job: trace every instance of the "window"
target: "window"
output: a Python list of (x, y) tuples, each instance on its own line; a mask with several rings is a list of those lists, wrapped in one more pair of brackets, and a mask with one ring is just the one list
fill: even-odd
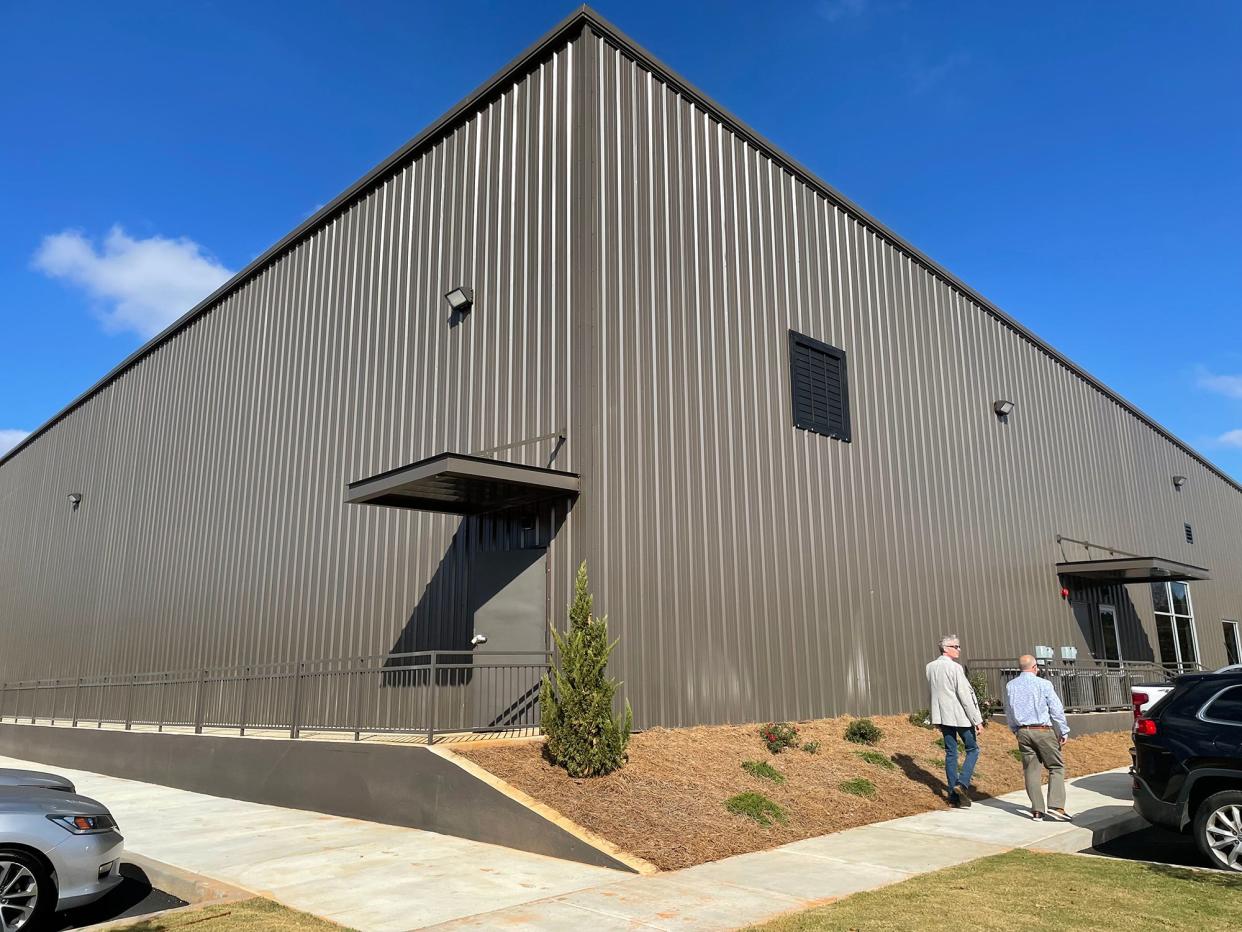
[(844, 351), (790, 330), (790, 377), (794, 426), (848, 442), (851, 438), (846, 355)]
[(1222, 624), (1228, 665), (1234, 665), (1242, 663), (1242, 635), (1240, 635), (1238, 622), (1226, 620)]
[(1231, 724), (1242, 725), (1242, 686), (1234, 686), (1223, 691), (1213, 698), (1200, 714), (1200, 718)]
[(1198, 663), (1197, 641), (1188, 585), (1184, 582), (1151, 583), (1157, 635), (1161, 659), (1164, 664), (1191, 665)]
[(1192, 526), (1187, 522), (1184, 526), (1185, 538), (1187, 543), (1192, 544), (1194, 543), (1194, 535)]

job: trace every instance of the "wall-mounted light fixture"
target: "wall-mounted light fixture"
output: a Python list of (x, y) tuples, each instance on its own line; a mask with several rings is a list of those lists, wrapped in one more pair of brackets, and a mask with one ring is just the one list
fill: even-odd
[(1172, 478), (1172, 482), (1175, 489), (1180, 490), (1184, 485), (1186, 481), (1186, 477), (1182, 475), (1174, 475)]
[(445, 294), (445, 298), (448, 302), (451, 309), (454, 313), (463, 314), (468, 313), (471, 309), (473, 302), (473, 293), (471, 288), (458, 286)]
[(1005, 418), (1014, 410), (1015, 405), (1012, 401), (1004, 400), (996, 400), (993, 405), (994, 412), (998, 417)]
[(69, 493), (67, 497), (73, 511), (76, 511), (81, 503), (83, 496), (79, 493)]

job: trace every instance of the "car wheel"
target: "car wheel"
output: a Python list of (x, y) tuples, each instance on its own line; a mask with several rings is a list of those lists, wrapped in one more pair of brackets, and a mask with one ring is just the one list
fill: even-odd
[(1194, 821), (1194, 833), (1197, 844), (1213, 866), (1242, 873), (1242, 791), (1231, 790), (1216, 793), (1205, 800), (1199, 805)]
[(6, 932), (33, 931), (42, 926), (44, 918), (53, 910), (57, 898), (50, 874), (42, 863), (26, 851), (8, 848), (0, 848), (0, 927)]

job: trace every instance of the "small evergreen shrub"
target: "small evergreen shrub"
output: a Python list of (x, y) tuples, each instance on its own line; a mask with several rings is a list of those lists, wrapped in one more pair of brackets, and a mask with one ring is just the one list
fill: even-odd
[(801, 749), (808, 754), (817, 754), (821, 746), (819, 741), (808, 741), (802, 745)]
[[(947, 750), (943, 735), (935, 740), (934, 744), (942, 750)], [(965, 745), (959, 736), (957, 743), (959, 753), (965, 753)]]
[(869, 780), (865, 778), (858, 778), (839, 783), (839, 788), (843, 791), (852, 795), (868, 798), (873, 798), (876, 790), (874, 784)]
[(798, 746), (798, 730), (796, 726), (788, 722), (766, 723), (759, 731), (760, 736), (771, 753), (777, 754), (788, 748)]
[(744, 761), (741, 766), (747, 772), (754, 776), (771, 781), (778, 784), (783, 784), (786, 777), (767, 762), (753, 761)]
[(557, 662), (549, 675), (544, 676), (540, 690), (540, 714), (547, 756), (575, 778), (608, 774), (626, 763), (633, 713), (627, 701), (623, 716), (614, 715), (613, 701), (620, 684), (606, 675), (609, 655), (618, 642), (608, 642), (607, 619), (591, 616), (593, 598), (589, 591), (587, 568), (585, 560), (578, 568), (568, 630), (564, 636), (552, 628)]
[(854, 743), (869, 745), (876, 745), (883, 737), (883, 731), (868, 718), (862, 718), (851, 721), (847, 727), (844, 734), (845, 739)]
[(895, 764), (890, 758), (881, 753), (874, 751), (859, 751), (855, 754), (866, 762), (879, 767), (890, 770), (895, 769)]
[(1009, 753), (1017, 762), (1022, 763), (1022, 753), (1020, 748), (1012, 748)]
[(787, 821), (786, 814), (780, 806), (764, 795), (759, 793), (748, 792), (735, 795), (724, 802), (726, 808), (729, 812), (747, 817), (763, 826), (769, 826), (776, 822), (784, 825)]
[(913, 726), (929, 729), (934, 727), (930, 720), (930, 711), (927, 709), (918, 709), (908, 715), (908, 720)]

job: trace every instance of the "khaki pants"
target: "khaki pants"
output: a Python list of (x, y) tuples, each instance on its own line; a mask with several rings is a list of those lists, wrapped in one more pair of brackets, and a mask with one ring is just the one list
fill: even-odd
[(1042, 771), (1045, 767), (1049, 771), (1048, 804), (1052, 809), (1065, 809), (1065, 774), (1061, 748), (1055, 732), (1050, 729), (1020, 728), (1017, 734), (1017, 741), (1021, 754), (1026, 788), (1033, 812), (1046, 812), (1042, 784)]

